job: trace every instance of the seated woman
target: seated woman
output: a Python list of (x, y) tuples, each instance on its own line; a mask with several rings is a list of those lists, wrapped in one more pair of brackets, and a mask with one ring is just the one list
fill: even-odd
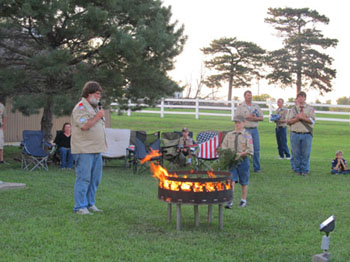
[(71, 137), (71, 124), (69, 123), (64, 123), (62, 130), (62, 132), (57, 132), (56, 138), (55, 138), (54, 142), (58, 147), (57, 151), (58, 150), (61, 160), (60, 168), (64, 169), (65, 168), (69, 168), (69, 169), (73, 168), (73, 156), (71, 152), (71, 147), (70, 143)]

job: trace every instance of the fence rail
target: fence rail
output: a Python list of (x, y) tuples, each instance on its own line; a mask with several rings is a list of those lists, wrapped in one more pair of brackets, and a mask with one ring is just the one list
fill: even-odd
[[(196, 120), (201, 116), (212, 116), (229, 117), (233, 120), (236, 108), (242, 101), (235, 101), (237, 100), (225, 101), (191, 99), (171, 99), (161, 99), (160, 104), (158, 104), (154, 107), (161, 109), (159, 111), (155, 110), (146, 110), (148, 109), (137, 110), (134, 112), (145, 113), (159, 114), (162, 119), (165, 114), (190, 115), (194, 115)], [(350, 105), (342, 105), (320, 104), (309, 104), (314, 107), (337, 108), (348, 109), (349, 112), (316, 110), (316, 120), (324, 121), (345, 122), (350, 123), (350, 109)], [(277, 107), (273, 101), (269, 100), (267, 101), (252, 101), (260, 105), (263, 112), (268, 112), (263, 116), (268, 119)], [(317, 114), (329, 115), (348, 116), (348, 118), (336, 118), (318, 117)], [(137, 105), (129, 101), (127, 113), (130, 117), (133, 110), (131, 109)], [(166, 109), (185, 109), (194, 110), (194, 112), (174, 111), (166, 111)], [(222, 113), (220, 112), (216, 113), (204, 112), (200, 110), (212, 110), (229, 111), (229, 113)], [(286, 102), (286, 106), (291, 106), (293, 103)], [(112, 106), (117, 106), (117, 103), (112, 103)], [(147, 105), (143, 104), (141, 105), (147, 108)]]

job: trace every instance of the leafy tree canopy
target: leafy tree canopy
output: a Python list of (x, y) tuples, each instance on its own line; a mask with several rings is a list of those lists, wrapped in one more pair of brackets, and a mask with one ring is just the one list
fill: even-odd
[(217, 72), (207, 77), (205, 84), (209, 87), (221, 87), (223, 82), (228, 82), (228, 100), (231, 100), (232, 96), (232, 88), (249, 87), (251, 83), (250, 83), (253, 77), (260, 77), (259, 69), (261, 68), (265, 51), (254, 43), (250, 42), (240, 41), (235, 38), (220, 38), (222, 39), (213, 40), (209, 47), (202, 48), (201, 50), (204, 54), (209, 56), (205, 63), (206, 67)]
[(266, 76), (270, 83), (279, 83), (283, 87), (290, 86), (296, 83), (296, 88), (297, 94), (303, 87), (307, 89), (311, 88), (319, 90), (320, 94), (327, 92), (332, 91), (332, 80), (336, 75), (336, 70), (331, 68), (333, 58), (321, 51), (331, 47), (336, 47), (338, 40), (325, 37), (317, 27), (318, 24), (328, 24), (329, 20), (326, 16), (320, 15), (317, 11), (306, 8), (297, 9), (287, 8), (269, 8), (268, 13), (269, 17), (264, 20), (273, 26), (279, 37), (283, 38), (283, 48), (269, 52), (267, 63), (271, 68), (272, 72)]
[(28, 114), (37, 112), (39, 108), (44, 108), (43, 123), (49, 126), (43, 130), (49, 133), (52, 114), (60, 115), (70, 113), (74, 104), (79, 99), (83, 84), (88, 80), (95, 80), (101, 83), (103, 88), (103, 98), (106, 104), (117, 98), (119, 102), (129, 99), (135, 101), (139, 98), (146, 98), (151, 102), (163, 96), (170, 95), (179, 89), (178, 85), (168, 77), (167, 72), (173, 68), (174, 58), (182, 51), (186, 38), (183, 34), (183, 27), (178, 27), (176, 22), (170, 23), (171, 9), (163, 7), (160, 0), (59, 0), (0, 0), (0, 94), (14, 97), (14, 108)]

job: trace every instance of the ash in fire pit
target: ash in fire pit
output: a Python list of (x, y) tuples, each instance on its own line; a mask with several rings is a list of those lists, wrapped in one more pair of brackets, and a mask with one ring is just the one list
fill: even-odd
[(177, 204), (177, 230), (180, 230), (181, 226), (181, 204), (190, 204), (194, 205), (195, 221), (196, 226), (199, 226), (198, 217), (198, 205), (208, 204), (208, 223), (212, 221), (212, 204), (218, 204), (219, 208), (219, 228), (223, 229), (223, 204), (232, 200), (233, 196), (231, 184), (231, 173), (214, 171), (210, 172), (202, 171), (187, 171), (169, 172), (164, 168), (159, 165), (155, 165), (151, 163), (151, 168), (154, 177), (158, 178), (159, 182), (158, 187), (158, 198), (168, 203), (168, 221), (171, 222), (171, 204)]

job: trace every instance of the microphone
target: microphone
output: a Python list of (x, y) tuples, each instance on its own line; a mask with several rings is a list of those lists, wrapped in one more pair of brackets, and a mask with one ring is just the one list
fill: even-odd
[[(102, 108), (102, 104), (99, 100), (98, 105), (99, 110), (103, 109)], [(104, 121), (105, 121), (105, 117), (100, 118)]]

